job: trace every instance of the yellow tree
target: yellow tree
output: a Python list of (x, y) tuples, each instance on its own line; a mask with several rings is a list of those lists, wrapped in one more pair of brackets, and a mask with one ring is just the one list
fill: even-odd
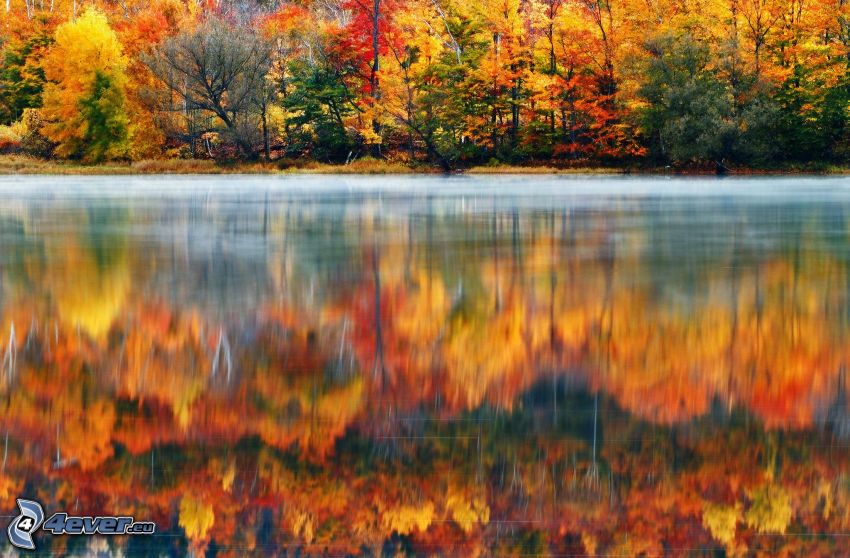
[(520, 126), (520, 111), (531, 64), (531, 50), (528, 45), (527, 15), (524, 3), (519, 0), (484, 0), (480, 2), (458, 3), (456, 9), (459, 16), (479, 23), (478, 43), (486, 46), (486, 52), (474, 74), (474, 79), (470, 85), (477, 92), (478, 100), (487, 110), (480, 113), (480, 121), (475, 124), (471, 135), (495, 151), (503, 146), (503, 139), (506, 135), (514, 145)]
[(43, 66), (47, 82), (43, 96), (46, 135), (57, 144), (56, 154), (66, 157), (78, 157), (94, 161), (124, 156), (126, 150), (128, 121), (125, 109), (125, 94), (127, 61), (117, 36), (110, 27), (104, 14), (90, 7), (80, 18), (60, 25), (55, 32), (55, 43), (48, 53)]
[(142, 53), (146, 52), (152, 45), (160, 43), (165, 37), (176, 35), (181, 29), (192, 25), (196, 16), (191, 13), (192, 3), (187, 5), (179, 0), (152, 0), (140, 2), (129, 2), (132, 16), (116, 17), (111, 20), (121, 43), (123, 51), (129, 62), (127, 68), (128, 81), (126, 87), (127, 98), (126, 109), (128, 115), (129, 155), (135, 159), (156, 157), (161, 151), (165, 138), (165, 131), (170, 123), (162, 122), (162, 115), (157, 126), (150, 125), (154, 117), (150, 104), (143, 98), (146, 93), (156, 89), (156, 78), (142, 59)]
[(184, 495), (180, 502), (178, 524), (183, 528), (190, 543), (193, 555), (202, 555), (209, 541), (208, 535), (215, 522), (215, 514), (212, 505), (199, 498), (189, 495)]

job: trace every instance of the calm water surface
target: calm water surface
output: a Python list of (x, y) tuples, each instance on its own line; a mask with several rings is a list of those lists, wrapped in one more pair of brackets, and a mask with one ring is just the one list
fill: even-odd
[(830, 556), (850, 554), (850, 408), (845, 376), (850, 358), (850, 178), (685, 179), (597, 177), (424, 178), (420, 177), (229, 177), (0, 178), (0, 503), (3, 515), (16, 516), (15, 497), (39, 499), (46, 510), (83, 515), (126, 514), (158, 523), (158, 534), (147, 537), (35, 537), (41, 552), (62, 555), (365, 556), (694, 556), (747, 555)]

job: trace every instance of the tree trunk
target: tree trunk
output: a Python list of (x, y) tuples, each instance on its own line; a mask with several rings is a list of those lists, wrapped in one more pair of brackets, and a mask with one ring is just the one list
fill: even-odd
[(262, 128), (264, 148), (264, 153), (266, 161), (270, 163), (270, 147), (269, 134), (267, 122), (267, 110), (264, 104), (262, 112)]
[[(381, 12), (381, 0), (373, 0), (372, 19), (372, 39), (373, 59), (370, 80), (371, 94), (374, 108), (380, 98), (378, 73), (380, 69), (379, 54), (380, 22)], [(380, 124), (374, 116), (373, 111), (372, 128), (376, 136), (380, 138), (381, 134), (381, 128)], [(373, 145), (373, 154), (377, 159), (382, 157), (380, 142)]]

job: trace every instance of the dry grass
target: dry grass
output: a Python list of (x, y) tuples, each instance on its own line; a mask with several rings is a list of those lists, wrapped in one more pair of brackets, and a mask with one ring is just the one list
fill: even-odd
[(434, 172), (428, 168), (411, 168), (405, 164), (367, 159), (358, 160), (346, 165), (338, 165), (324, 164), (311, 161), (288, 161), (269, 163), (262, 162), (244, 163), (220, 163), (210, 160), (156, 159), (139, 161), (131, 163), (117, 162), (89, 165), (74, 161), (48, 160), (21, 155), (0, 155), (0, 174), (116, 175), (151, 174), (269, 174), (292, 173), (319, 174), (408, 174), (418, 172)]
[[(529, 166), (487, 165), (472, 167), (464, 172), (468, 174), (479, 175), (589, 175), (620, 175), (627, 174), (644, 175), (693, 176), (716, 176), (715, 168), (680, 168), (672, 169), (668, 167), (622, 168), (623, 169), (599, 167), (559, 168), (547, 166)], [(791, 166), (769, 169), (753, 169), (749, 168), (731, 169), (728, 175), (733, 176), (760, 175), (837, 175), (850, 174), (850, 167), (818, 165), (808, 166)]]
[(208, 160), (157, 159), (139, 161), (132, 163), (129, 167), (133, 173), (146, 174), (216, 174), (221, 172), (221, 168), (216, 165), (214, 161)]
[(290, 164), (281, 164), (282, 171), (289, 173), (324, 174), (368, 174), (372, 175), (391, 174), (405, 174), (438, 172), (430, 167), (412, 167), (404, 163), (378, 160), (370, 158), (362, 158), (344, 165), (336, 165), (313, 162), (294, 162)]
[(129, 166), (125, 164), (84, 165), (61, 161), (52, 161), (21, 155), (2, 155), (0, 159), (0, 174), (67, 174), (74, 175), (97, 174), (134, 174)]
[[(438, 168), (429, 166), (411, 166), (403, 162), (384, 161), (367, 158), (357, 160), (345, 165), (335, 165), (303, 160), (286, 160), (269, 163), (262, 162), (246, 163), (221, 163), (209, 160), (161, 159), (132, 162), (119, 162), (90, 165), (69, 161), (49, 160), (14, 154), (0, 155), (0, 174), (112, 175), (163, 174), (354, 174), (377, 175), (400, 174), (437, 174), (441, 172)], [(604, 168), (560, 168), (545, 166), (486, 165), (473, 167), (463, 172), (473, 175), (524, 175), (621, 174), (635, 170)], [(764, 171), (749, 169), (737, 169), (730, 174), (850, 174), (850, 168), (834, 166), (813, 168), (789, 168)], [(671, 174), (671, 169), (642, 169), (635, 172), (649, 174)], [(676, 170), (673, 174), (699, 174), (699, 171)]]
[(505, 165), (494, 165), (474, 166), (465, 171), (466, 174), (495, 175), (544, 175), (593, 174), (622, 174), (627, 171), (623, 169), (583, 167), (571, 168), (561, 168), (543, 165), (529, 166)]
[(73, 161), (49, 160), (20, 155), (0, 155), (0, 174), (48, 174), (71, 175), (132, 175), (155, 174), (232, 174), (237, 173), (260, 174), (268, 174), (281, 172), (274, 164), (255, 163), (222, 164), (209, 160), (157, 159), (132, 162), (112, 162), (93, 165)]

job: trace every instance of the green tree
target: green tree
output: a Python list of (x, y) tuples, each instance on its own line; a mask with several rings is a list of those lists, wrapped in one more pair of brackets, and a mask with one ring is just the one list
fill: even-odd
[(24, 39), (12, 41), (5, 45), (0, 66), (0, 123), (8, 124), (21, 118), (25, 109), (41, 107), (42, 102), (42, 94), (45, 83), (45, 75), (40, 63), (40, 59), (53, 41), (52, 35), (46, 28), (44, 19), (40, 17), (33, 20), (33, 33)]
[(651, 151), (657, 161), (676, 163), (690, 163), (713, 162), (721, 169), (724, 160), (732, 155), (738, 132), (733, 116), (732, 98), (716, 75), (709, 69), (710, 53), (708, 47), (688, 35), (678, 37), (663, 37), (648, 44), (649, 60), (646, 71), (646, 80), (640, 90), (640, 95), (649, 104), (641, 116), (643, 132), (648, 139)]
[(283, 107), (290, 113), (286, 123), (292, 126), (289, 141), (288, 152), (293, 155), (309, 153), (314, 159), (331, 162), (345, 161), (355, 148), (355, 144), (346, 129), (345, 119), (355, 112), (355, 108), (349, 96), (347, 88), (338, 70), (325, 65), (312, 65), (297, 63), (291, 67), (292, 77), (289, 81), (289, 90), (283, 102)]
[(95, 161), (123, 156), (126, 152), (127, 120), (125, 109), (126, 68), (127, 62), (116, 34), (110, 26), (104, 14), (94, 9), (88, 9), (82, 16), (59, 26), (56, 31), (55, 41), (44, 63), (45, 75), (48, 81), (44, 92), (44, 135), (57, 145), (55, 151), (58, 155)]
[(487, 52), (488, 44), (479, 39), (480, 28), (466, 19), (460, 18), (449, 6), (444, 10), (437, 3), (425, 2), (418, 5), (408, 4), (409, 13), (404, 17), (396, 15), (400, 25), (393, 40), (388, 43), (389, 54), (382, 79), (385, 85), (382, 101), (383, 108), (407, 138), (406, 144), (412, 160), (418, 148), (423, 148), (430, 162), (438, 164), (447, 172), (462, 159), (474, 159), (483, 155), (486, 149), (470, 141), (468, 124), (471, 120), (488, 121), (493, 107), (481, 101), (482, 91), (488, 89), (476, 72)]
[(797, 65), (776, 93), (775, 98), (780, 110), (776, 116), (777, 133), (775, 140), (781, 145), (786, 158), (800, 162), (822, 161), (841, 157), (839, 147), (848, 130), (848, 112), (847, 108), (850, 103), (850, 79), (845, 75), (836, 85), (826, 86), (812, 69)]
[(32, 20), (33, 32), (22, 39), (10, 41), (5, 46), (0, 64), (0, 123), (7, 124), (20, 119), (25, 109), (41, 107), (41, 95), (45, 85), (44, 71), (41, 66), (41, 58), (54, 40), (46, 26), (46, 22), (41, 16)]
[(83, 141), (83, 148), (85, 159), (97, 162), (120, 154), (125, 150), (128, 137), (128, 118), (124, 109), (125, 101), (124, 91), (120, 88), (115, 86), (110, 77), (101, 71), (97, 71), (89, 95), (80, 101), (80, 111), (87, 125)]

